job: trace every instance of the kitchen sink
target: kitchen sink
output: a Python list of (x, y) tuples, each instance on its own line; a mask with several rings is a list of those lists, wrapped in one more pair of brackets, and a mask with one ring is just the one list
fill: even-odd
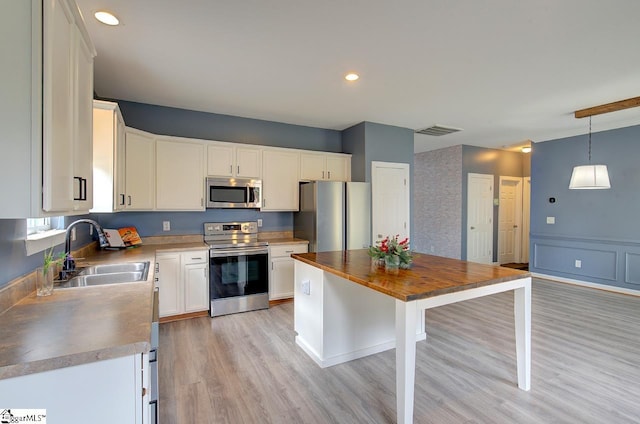
[(65, 281), (60, 281), (56, 283), (56, 288), (66, 288), (81, 287), (127, 283), (139, 281), (146, 281), (149, 268), (149, 262), (133, 262), (131, 263), (122, 263), (99, 265), (84, 268), (79, 271), (79, 274)]
[(119, 263), (99, 265), (92, 266), (81, 269), (78, 275), (111, 274), (112, 273), (135, 272), (144, 272), (148, 271), (149, 262), (133, 262), (129, 263)]

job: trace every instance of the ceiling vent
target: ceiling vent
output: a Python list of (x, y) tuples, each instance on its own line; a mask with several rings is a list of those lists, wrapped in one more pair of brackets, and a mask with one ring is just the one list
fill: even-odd
[(433, 125), (433, 126), (419, 130), (414, 131), (419, 134), (423, 134), (433, 136), (441, 136), (449, 134), (463, 130), (459, 128), (448, 127), (437, 125)]

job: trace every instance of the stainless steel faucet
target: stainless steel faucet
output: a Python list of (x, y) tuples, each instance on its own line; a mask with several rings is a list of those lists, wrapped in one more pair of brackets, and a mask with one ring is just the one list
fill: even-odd
[(65, 257), (63, 266), (60, 277), (65, 280), (71, 272), (75, 270), (75, 262), (70, 254), (71, 250), (71, 231), (77, 224), (86, 223), (92, 225), (95, 229), (98, 236), (100, 248), (108, 247), (109, 244), (102, 228), (96, 221), (89, 219), (80, 219), (73, 222), (67, 227), (65, 237)]

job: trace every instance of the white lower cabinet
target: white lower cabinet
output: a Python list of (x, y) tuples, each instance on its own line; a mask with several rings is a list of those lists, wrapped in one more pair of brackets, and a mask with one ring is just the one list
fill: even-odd
[(308, 250), (308, 245), (305, 243), (298, 243), (294, 244), (281, 244), (269, 246), (270, 274), (269, 283), (269, 299), (272, 300), (290, 298), (294, 296), (294, 260), (290, 255), (294, 253), (306, 253)]
[(164, 317), (208, 310), (209, 306), (208, 250), (194, 250), (179, 252), (160, 252), (156, 254), (156, 280), (160, 295), (159, 302), (159, 316)]
[(70, 424), (111, 424), (115, 423), (128, 424), (149, 424), (149, 391), (148, 354), (139, 353), (133, 355), (99, 361), (6, 379), (0, 380), (0, 391), (4, 408), (19, 409), (46, 409), (46, 421)]

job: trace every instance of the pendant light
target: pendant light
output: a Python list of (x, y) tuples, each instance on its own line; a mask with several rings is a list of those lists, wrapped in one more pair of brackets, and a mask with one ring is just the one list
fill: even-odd
[(591, 165), (591, 116), (589, 116), (588, 156), (589, 161), (589, 165), (574, 166), (569, 186), (569, 189), (610, 189), (610, 182), (607, 167), (606, 165)]

